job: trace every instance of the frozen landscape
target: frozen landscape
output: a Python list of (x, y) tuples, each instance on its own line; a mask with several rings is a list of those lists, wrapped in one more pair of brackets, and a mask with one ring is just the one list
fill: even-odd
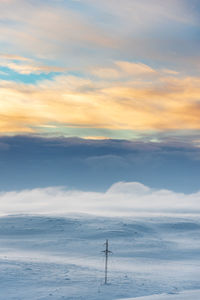
[[(0, 0), (0, 300), (200, 300), (200, 0)], [(107, 261), (108, 265), (108, 282), (106, 278)]]
[[(64, 217), (19, 215), (5, 216), (0, 218), (0, 270), (1, 300), (36, 300), (86, 299), (90, 300), (127, 299), (150, 300), (191, 300), (200, 298), (200, 219), (196, 217), (122, 217), (114, 218), (89, 216), (90, 215), (69, 215)], [(105, 239), (109, 240), (110, 250), (114, 253), (109, 256), (108, 285), (104, 285), (104, 255), (101, 251), (105, 248)]]

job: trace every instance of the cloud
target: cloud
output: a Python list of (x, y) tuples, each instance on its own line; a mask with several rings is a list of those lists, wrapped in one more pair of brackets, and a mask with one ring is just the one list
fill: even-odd
[[(110, 139), (101, 140), (73, 138), (49, 138), (23, 136), (10, 136), (0, 138), (0, 155), (1, 173), (0, 190), (14, 190), (31, 189), (39, 187), (67, 185), (70, 189), (74, 189), (104, 191), (115, 182), (122, 181), (137, 181), (142, 182), (146, 185), (159, 189), (165, 188), (176, 191), (183, 191), (187, 193), (196, 192), (199, 188), (200, 164), (200, 151), (199, 144), (200, 136), (198, 132), (194, 133), (190, 140), (195, 140), (195, 146), (182, 132), (182, 138), (178, 142), (172, 131), (171, 136), (169, 132), (163, 139), (164, 143), (160, 137), (155, 135), (159, 142), (150, 142), (144, 132), (143, 141), (112, 140)], [(128, 183), (125, 189), (128, 190)], [(187, 134), (191, 135), (191, 131)]]
[(122, 71), (130, 75), (140, 75), (151, 74), (151, 76), (154, 72), (155, 74), (155, 70), (154, 70), (147, 65), (140, 63), (134, 63), (122, 61), (117, 61), (116, 64)]
[(2, 59), (9, 60), (26, 61), (29, 61), (30, 63), (31, 59), (29, 58), (18, 55), (12, 54), (0, 54), (0, 58)]
[(51, 187), (42, 189), (24, 190), (17, 192), (13, 191), (0, 194), (0, 205), (1, 215), (14, 214), (50, 214), (50, 215), (75, 213), (76, 214), (82, 214), (82, 213), (113, 217), (120, 216), (128, 216), (130, 217), (140, 215), (148, 216), (155, 215), (161, 216), (166, 215), (199, 215), (200, 211), (200, 204), (199, 200), (200, 192), (188, 195), (175, 193), (168, 190), (157, 190), (147, 187), (140, 183), (136, 182), (119, 182), (110, 187), (107, 192), (103, 193), (88, 192), (73, 190), (57, 187), (53, 188)]
[(5, 67), (10, 69), (20, 74), (23, 74), (28, 75), (33, 73), (36, 74), (46, 73), (47, 74), (51, 72), (61, 72), (65, 71), (65, 69), (60, 67), (46, 65), (42, 65), (29, 58), (10, 54), (3, 54), (1, 55), (0, 56), (0, 67)]
[(89, 140), (105, 140), (110, 139), (110, 138), (103, 136), (85, 136), (84, 139)]
[(118, 79), (122, 76), (121, 72), (118, 72), (120, 71), (113, 68), (109, 68), (103, 67), (105, 68), (99, 67), (101, 68), (96, 67), (91, 70), (91, 73), (98, 77), (103, 78), (109, 80)]
[[(161, 0), (152, 0), (147, 2), (146, 0), (142, 0), (139, 2), (136, 0), (120, 0), (116, 2), (115, 0), (110, 0), (109, 2), (105, 0), (101, 1), (101, 5), (98, 1), (88, 0), (83, 0), (83, 2), (96, 6), (101, 10), (107, 10), (113, 15), (117, 16), (133, 25), (135, 23), (137, 29), (138, 29), (138, 25), (146, 27), (147, 26), (155, 26), (153, 25), (162, 19), (164, 23), (166, 20), (177, 23), (189, 23), (193, 24), (197, 22), (196, 16), (190, 13), (188, 15), (189, 2), (184, 0), (171, 0), (164, 2)], [(195, 1), (191, 1), (192, 2), (195, 4)], [(143, 18), (141, 21), (141, 16)]]
[[(60, 126), (89, 127), (94, 128), (143, 131), (146, 130), (195, 130), (200, 128), (198, 113), (200, 108), (199, 101), (200, 87), (200, 77), (195, 77), (181, 76), (165, 74), (162, 69), (153, 69), (143, 64), (124, 63), (123, 64), (128, 74), (124, 77), (124, 71), (119, 79), (111, 81), (100, 78), (95, 79), (88, 76), (83, 77), (68, 75), (55, 76), (52, 80), (41, 80), (34, 85), (32, 84), (14, 83), (8, 80), (0, 81), (0, 101), (1, 115), (10, 120), (9, 128), (13, 127), (13, 133), (15, 128), (19, 128), (19, 132), (30, 131), (38, 132), (37, 127), (42, 131), (42, 125), (54, 124), (58, 127)], [(9, 132), (3, 124), (0, 128), (1, 132)], [(150, 73), (154, 73), (152, 78), (145, 75)], [(31, 71), (25, 69), (24, 72)]]
[[(6, 47), (4, 48), (6, 53), (12, 53), (13, 47), (18, 54), (25, 53), (36, 58), (43, 58), (43, 60), (49, 59), (54, 61), (56, 60), (63, 64), (65, 68), (68, 61), (69, 62), (68, 56), (70, 55), (74, 62), (79, 59), (80, 52), (87, 53), (93, 49), (93, 51), (104, 48), (114, 48), (115, 42), (109, 34), (95, 23), (91, 23), (85, 15), (78, 10), (73, 9), (62, 3), (56, 3), (52, 1), (37, 1), (37, 4), (30, 1), (19, 0), (21, 1), (4, 2), (0, 4), (2, 26), (0, 30), (1, 40)], [(79, 52), (79, 48), (84, 50)]]
[[(164, 2), (159, 0), (141, 1), (132, 0), (118, 1), (94, 1), (86, 0), (74, 3), (67, 1), (35, 1), (0, 1), (1, 16), (0, 41), (2, 45), (2, 53), (0, 57), (0, 64), (3, 68), (8, 68), (16, 73), (8, 71), (7, 80), (0, 81), (1, 88), (0, 95), (0, 108), (2, 119), (0, 123), (0, 133), (46, 133), (45, 127), (54, 124), (57, 128), (57, 132), (62, 132), (62, 128), (71, 127), (79, 128), (83, 127), (109, 130), (140, 131), (195, 130), (200, 128), (198, 117), (199, 107), (199, 50), (197, 31), (199, 22), (194, 8), (195, 1), (177, 0)], [(63, 72), (61, 76), (47, 75), (52, 72)], [(28, 83), (32, 80), (37, 81), (36, 85)], [(21, 76), (17, 74), (29, 75), (34, 73), (35, 76)], [(41, 80), (46, 76), (52, 80)], [(24, 83), (18, 81), (24, 79)]]
[(48, 59), (58, 63), (66, 68), (86, 69), (97, 62), (101, 65), (105, 65), (108, 61), (119, 60), (155, 61), (159, 63), (163, 62), (183, 68), (192, 72), (198, 69), (199, 54), (198, 49), (198, 32), (197, 28), (199, 24), (195, 1), (177, 0), (164, 2), (159, 0), (141, 1), (134, 0), (114, 1), (96, 1), (86, 0), (76, 3), (65, 1), (30, 1), (21, 0), (17, 1), (0, 1), (1, 18), (0, 39), (4, 53), (12, 53), (13, 49), (20, 55), (28, 54), (36, 58)]
[[(125, 61), (115, 61), (114, 66), (109, 68), (97, 67), (91, 70), (91, 73), (95, 75), (100, 78), (113, 80), (118, 79), (130, 77), (135, 77), (142, 76), (143, 78), (146, 76), (151, 76), (158, 75), (157, 71), (145, 64), (141, 63), (137, 63)], [(167, 72), (170, 73), (170, 70)], [(174, 71), (173, 74), (174, 76)]]
[(15, 71), (16, 72), (22, 74), (26, 74), (26, 75), (34, 73), (36, 74), (47, 73), (47, 74), (51, 72), (63, 72), (64, 70), (64, 68), (49, 66), (43, 66), (31, 64), (19, 64), (11, 62), (12, 63), (2, 64), (0, 65), (3, 66)]

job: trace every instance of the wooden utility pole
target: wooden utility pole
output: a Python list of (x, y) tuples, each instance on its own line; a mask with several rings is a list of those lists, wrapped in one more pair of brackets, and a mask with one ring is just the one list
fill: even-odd
[(106, 240), (105, 246), (106, 244), (106, 248), (103, 252), (105, 253), (105, 279), (104, 283), (107, 284), (108, 278), (108, 255), (113, 252), (109, 251), (108, 240)]

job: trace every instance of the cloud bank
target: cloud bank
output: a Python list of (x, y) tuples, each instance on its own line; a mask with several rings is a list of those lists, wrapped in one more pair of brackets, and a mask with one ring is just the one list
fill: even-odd
[(188, 195), (177, 193), (167, 190), (152, 189), (138, 182), (118, 182), (113, 185), (104, 193), (87, 192), (75, 190), (71, 190), (61, 187), (51, 187), (42, 189), (24, 190), (18, 192), (14, 191), (0, 194), (0, 207), (1, 215), (16, 214), (46, 214), (50, 215), (67, 214), (88, 214), (111, 217), (121, 216), (125, 216), (129, 217), (134, 216), (145, 216), (156, 215), (160, 216), (167, 215), (199, 215), (200, 211), (200, 191), (196, 193)]
[[(144, 136), (142, 141), (135, 140), (131, 141), (121, 140), (91, 140), (76, 138), (47, 138), (22, 136), (8, 137), (0, 137), (0, 191), (22, 190), (26, 189), (43, 188), (50, 186), (66, 186), (70, 189), (90, 191), (105, 191), (113, 184), (120, 181), (137, 182), (141, 182), (148, 186), (158, 189), (164, 188), (178, 192), (190, 193), (199, 190), (200, 165), (200, 138), (199, 134), (194, 132), (194, 136), (190, 139), (197, 139), (195, 144), (190, 142), (186, 143), (185, 140), (189, 140), (188, 136), (184, 136), (177, 142), (175, 137), (169, 135), (165, 137), (165, 142), (151, 142)], [(160, 138), (156, 135), (151, 138)]]

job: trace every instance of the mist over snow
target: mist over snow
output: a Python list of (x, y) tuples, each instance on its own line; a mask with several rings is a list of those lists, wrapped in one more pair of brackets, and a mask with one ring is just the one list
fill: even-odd
[(64, 187), (58, 187), (38, 188), (30, 190), (13, 191), (0, 193), (0, 207), (1, 215), (18, 214), (47, 214), (51, 215), (64, 214), (83, 214), (81, 213), (103, 216), (123, 216), (146, 215), (182, 215), (180, 214), (186, 215), (190, 214), (195, 215), (200, 213), (200, 192), (189, 194), (178, 193), (167, 190), (153, 189), (137, 182), (117, 182), (110, 187), (105, 193), (76, 190), (70, 190)]

